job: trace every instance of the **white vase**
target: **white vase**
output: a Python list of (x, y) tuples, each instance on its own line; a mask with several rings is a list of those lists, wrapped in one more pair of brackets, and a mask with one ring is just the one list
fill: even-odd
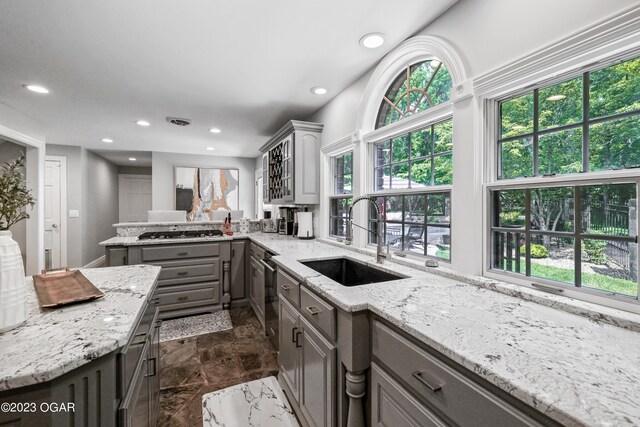
[(26, 284), (23, 263), (20, 248), (17, 242), (12, 239), (12, 235), (10, 231), (0, 231), (0, 333), (10, 330), (22, 324), (26, 319)]

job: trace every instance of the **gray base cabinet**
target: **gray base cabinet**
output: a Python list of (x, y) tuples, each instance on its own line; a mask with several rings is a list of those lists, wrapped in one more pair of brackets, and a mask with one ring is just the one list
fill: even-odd
[(249, 302), (262, 326), (266, 331), (265, 310), (265, 269), (262, 263), (265, 255), (265, 251), (257, 245), (252, 242), (250, 249), (249, 283)]
[(106, 257), (109, 266), (143, 264), (150, 264), (162, 267), (156, 292), (159, 302), (161, 319), (212, 312), (228, 307), (232, 299), (242, 300), (245, 296), (245, 241), (231, 242), (169, 243), (160, 245), (156, 244), (122, 247), (106, 247)]
[[(449, 425), (483, 427), (504, 426), (516, 427), (521, 426), (530, 426), (557, 425), (556, 423), (519, 401), (484, 381), (476, 375), (465, 370), (442, 356), (437, 356), (435, 351), (415, 343), (412, 338), (377, 319), (373, 319), (371, 330), (372, 357), (374, 362), (371, 372), (371, 417), (373, 425), (413, 425), (414, 420), (421, 419), (425, 424), (420, 425)], [(399, 424), (388, 424), (386, 420), (396, 420)]]
[[(90, 362), (49, 382), (7, 391), (0, 392), (0, 403), (27, 403), (36, 410), (32, 412), (0, 412), (0, 426), (5, 427), (29, 426), (48, 427), (90, 427), (107, 426), (156, 427), (159, 405), (159, 326), (157, 301), (152, 299), (147, 304), (137, 320), (135, 328), (128, 343), (120, 349)], [(55, 404), (71, 404), (75, 407), (73, 411), (43, 411), (41, 405)]]
[(384, 427), (390, 426), (399, 427), (445, 427), (448, 425), (431, 411), (423, 405), (408, 392), (403, 387), (374, 362), (371, 368), (371, 426)]
[[(304, 419), (306, 425), (317, 427), (327, 427), (335, 425), (336, 415), (336, 382), (337, 368), (336, 345), (322, 335), (315, 325), (293, 305), (289, 299), (280, 294), (280, 326), (279, 359), (280, 375), (286, 386), (290, 398), (294, 401), (293, 406), (298, 409)], [(287, 286), (289, 278), (278, 271), (278, 279), (279, 289), (283, 285)]]

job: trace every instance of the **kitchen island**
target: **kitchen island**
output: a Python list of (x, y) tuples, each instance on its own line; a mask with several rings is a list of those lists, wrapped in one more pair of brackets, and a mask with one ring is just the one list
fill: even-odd
[[(406, 335), (411, 342), (421, 345), (486, 386), (525, 404), (551, 421), (563, 425), (640, 425), (640, 407), (632, 397), (640, 394), (640, 335), (638, 331), (640, 316), (537, 291), (516, 292), (511, 285), (488, 279), (458, 275), (443, 268), (426, 271), (403, 259), (377, 266), (371, 252), (350, 249), (316, 240), (307, 241), (272, 234), (252, 233), (248, 235), (234, 235), (232, 240), (249, 240), (277, 254), (273, 259), (288, 278), (297, 283), (299, 290), (327, 304), (338, 323), (319, 334), (336, 346), (339, 362), (345, 367), (352, 362), (344, 360), (343, 340), (348, 339), (338, 325), (346, 315), (358, 315), (364, 319), (364, 334), (368, 336), (366, 325), (371, 325), (371, 340), (375, 340), (374, 331), (381, 331), (390, 336)], [(343, 256), (410, 277), (405, 279), (354, 287), (345, 287), (303, 265), (299, 261), (334, 257)], [(367, 366), (372, 366), (368, 338), (352, 345), (365, 353), (361, 357), (363, 367), (351, 379), (369, 375)], [(346, 381), (336, 374), (329, 385), (337, 390), (337, 406), (344, 405)], [(111, 247), (126, 247), (146, 244), (130, 236), (110, 239), (105, 245)], [(300, 325), (315, 318), (305, 313), (298, 293), (297, 300), (301, 308)], [(328, 420), (344, 426), (342, 415), (328, 414)], [(280, 330), (281, 339), (292, 334)], [(344, 413), (346, 409), (333, 407), (334, 411)], [(162, 244), (183, 243), (179, 240)], [(281, 343), (280, 360), (284, 351)]]
[[(53, 309), (40, 309), (30, 277), (27, 284), (28, 319), (22, 326), (0, 335), (0, 402), (15, 405), (14, 411), (0, 412), (0, 423), (18, 421), (40, 425), (84, 425), (80, 420), (86, 419), (99, 421), (104, 425), (115, 425), (119, 403), (125, 399), (129, 384), (136, 381), (134, 372), (142, 360), (145, 344), (149, 355), (155, 339), (153, 335), (157, 329), (153, 322), (155, 307), (151, 299), (160, 271), (158, 266), (129, 266), (81, 270), (85, 277), (105, 293), (103, 298)], [(50, 404), (73, 404), (72, 411), (53, 412), (44, 410)], [(25, 408), (24, 404), (34, 405)], [(141, 337), (144, 343), (139, 345)]]

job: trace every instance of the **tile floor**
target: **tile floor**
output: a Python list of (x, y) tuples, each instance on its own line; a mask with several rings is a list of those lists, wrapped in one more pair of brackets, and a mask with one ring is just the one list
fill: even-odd
[(161, 343), (160, 382), (161, 380), (160, 410), (158, 426), (185, 427), (202, 427), (202, 395), (217, 390), (241, 383), (277, 374), (277, 353), (264, 335), (258, 320), (249, 307), (230, 310), (233, 329), (199, 336)]

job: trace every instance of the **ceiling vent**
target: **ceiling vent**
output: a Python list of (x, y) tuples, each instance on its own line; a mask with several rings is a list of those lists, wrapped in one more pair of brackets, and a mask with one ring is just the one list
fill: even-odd
[(166, 120), (171, 123), (178, 126), (183, 126), (181, 127), (187, 126), (191, 124), (191, 120), (189, 119), (180, 118), (172, 117), (167, 117)]

